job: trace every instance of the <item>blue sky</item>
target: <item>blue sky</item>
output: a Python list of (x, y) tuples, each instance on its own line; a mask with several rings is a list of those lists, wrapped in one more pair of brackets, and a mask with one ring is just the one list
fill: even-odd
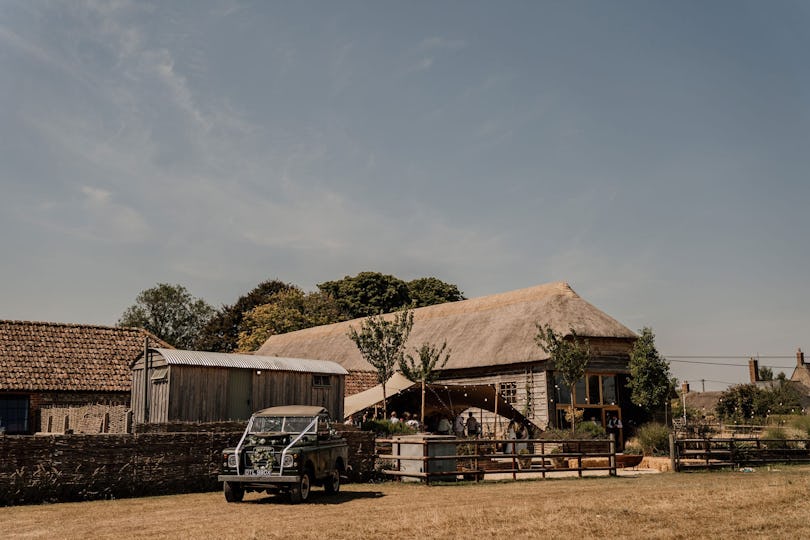
[[(229, 303), (264, 279), (279, 278), (312, 290), (318, 282), (373, 269), (409, 279), (431, 275), (459, 285), (469, 298), (560, 280), (568, 281), (579, 294), (632, 329), (653, 326), (660, 350), (669, 355), (792, 356), (798, 346), (810, 348), (810, 242), (807, 235), (810, 157), (810, 7), (804, 2), (134, 2), (0, 2), (0, 276), (0, 318), (113, 324), (140, 291), (159, 282), (179, 283), (214, 305)], [(675, 374), (684, 379), (734, 382), (746, 379), (747, 369), (672, 362)], [(790, 358), (762, 360), (764, 365), (793, 366)]]

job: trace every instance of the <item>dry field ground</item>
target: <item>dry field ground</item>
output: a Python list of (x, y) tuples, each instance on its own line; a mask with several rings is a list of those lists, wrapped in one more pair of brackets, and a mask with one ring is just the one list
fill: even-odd
[(645, 475), (636, 477), (568, 479), (434, 486), (394, 483), (343, 486), (340, 495), (331, 498), (318, 488), (307, 505), (290, 505), (281, 498), (250, 494), (242, 504), (226, 504), (221, 493), (197, 494), (108, 501), (0, 508), (0, 538), (198, 538), (397, 538), (493, 538), (513, 540), (524, 538), (810, 538), (810, 467), (797, 467), (775, 471), (759, 470), (753, 473), (729, 472)]

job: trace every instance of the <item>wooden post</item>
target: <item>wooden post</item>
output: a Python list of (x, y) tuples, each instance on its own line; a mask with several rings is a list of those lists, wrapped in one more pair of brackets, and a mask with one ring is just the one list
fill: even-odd
[(495, 415), (494, 426), (494, 432), (493, 434), (496, 439), (499, 437), (498, 432), (499, 422), (498, 407), (499, 395), (497, 383), (495, 383), (494, 388), (494, 411)]
[(675, 437), (674, 433), (670, 433), (669, 436), (670, 458), (671, 464), (671, 468), (674, 472), (678, 472), (678, 461), (676, 455), (676, 450)]
[(144, 340), (144, 353), (143, 357), (144, 375), (143, 382), (144, 386), (143, 405), (143, 416), (142, 421), (145, 425), (149, 420), (149, 368), (148, 358), (149, 352), (149, 341), (147, 336)]
[(421, 417), (420, 422), (422, 427), (422, 431), (425, 432), (425, 379), (423, 375), (421, 382)]
[(616, 445), (615, 434), (611, 433), (609, 437), (609, 450), (610, 454), (609, 459), (609, 464), (610, 468), (609, 473), (610, 476), (617, 476), (616, 457)]

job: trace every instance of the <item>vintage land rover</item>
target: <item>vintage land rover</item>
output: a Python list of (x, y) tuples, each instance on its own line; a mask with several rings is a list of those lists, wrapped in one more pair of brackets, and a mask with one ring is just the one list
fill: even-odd
[(348, 450), (346, 440), (335, 435), (329, 414), (325, 408), (317, 406), (283, 406), (264, 409), (253, 414), (236, 448), (228, 448), (223, 451), (223, 473), (217, 477), (223, 484), (225, 499), (229, 502), (241, 502), (246, 491), (288, 492), (291, 502), (296, 503), (308, 500), (313, 485), (323, 486), (328, 493), (338, 493), (342, 474), (346, 472)]

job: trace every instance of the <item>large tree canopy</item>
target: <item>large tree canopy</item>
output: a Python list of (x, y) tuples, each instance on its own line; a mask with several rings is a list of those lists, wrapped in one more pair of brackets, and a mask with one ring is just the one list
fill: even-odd
[(411, 306), (415, 308), (455, 301), (466, 299), (456, 285), (446, 283), (434, 277), (426, 277), (415, 279), (407, 283), (408, 290), (411, 302)]
[(349, 319), (372, 316), (394, 311), (409, 304), (410, 300), (407, 284), (400, 279), (393, 276), (375, 272), (362, 272), (353, 277), (347, 276), (339, 280), (323, 282), (317, 285), (320, 291), (328, 294), (333, 297)]
[(118, 325), (124, 327), (139, 327), (144, 328), (173, 346), (183, 349), (191, 348), (200, 331), (214, 314), (214, 309), (202, 299), (194, 298), (183, 286), (160, 283), (154, 287), (144, 290), (137, 296), (135, 304), (127, 308), (119, 320)]
[(328, 295), (321, 292), (305, 293), (296, 287), (276, 293), (270, 298), (268, 303), (258, 306), (245, 314), (241, 324), (238, 345), (239, 351), (255, 351), (272, 335), (284, 333), (311, 327), (333, 323), (341, 320), (341, 313), (335, 301)]
[(319, 290), (332, 296), (338, 304), (347, 319), (351, 319), (392, 312), (402, 308), (420, 307), (465, 299), (456, 285), (446, 283), (434, 277), (420, 278), (406, 282), (394, 276), (375, 272), (362, 272), (354, 276), (347, 276), (341, 279), (318, 284)]
[(295, 289), (295, 286), (276, 280), (269, 280), (261, 283), (248, 293), (240, 297), (234, 304), (222, 306), (204, 327), (195, 343), (195, 349), (214, 352), (233, 352), (237, 350), (240, 331), (243, 319), (246, 313), (261, 305), (267, 304), (278, 293)]

